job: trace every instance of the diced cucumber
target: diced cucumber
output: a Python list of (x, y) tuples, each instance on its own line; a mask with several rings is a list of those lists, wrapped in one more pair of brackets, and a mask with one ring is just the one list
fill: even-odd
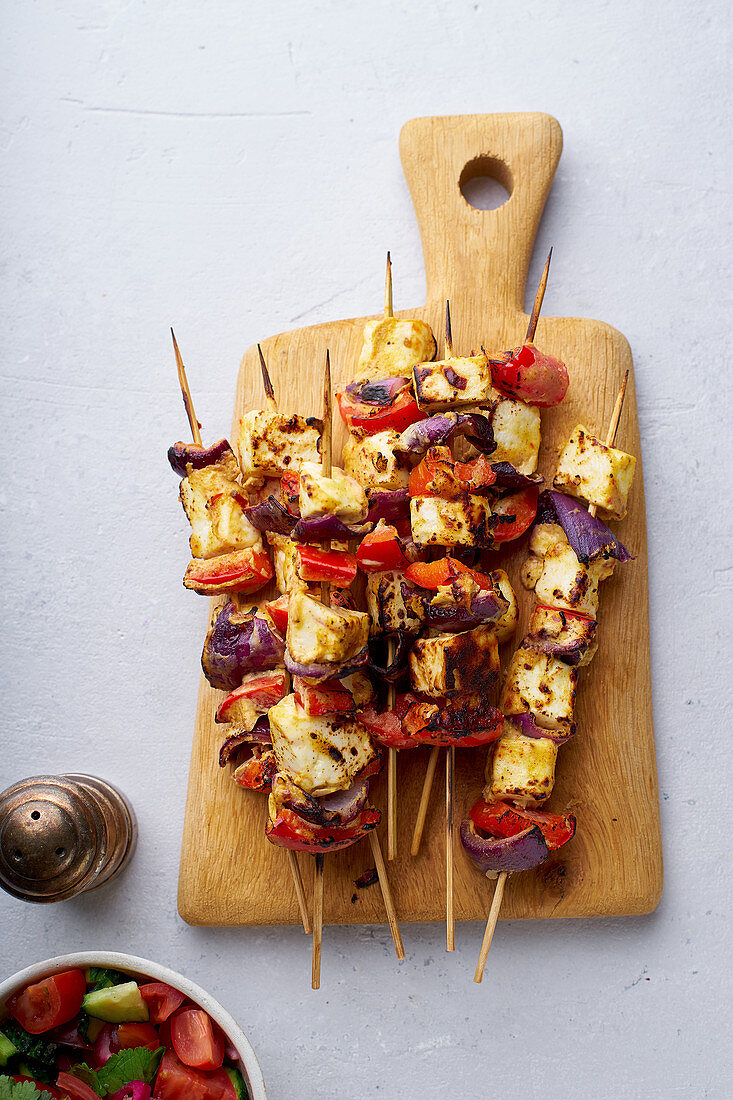
[(5, 1066), (11, 1057), (18, 1052), (18, 1049), (12, 1041), (0, 1031), (0, 1066)]
[(84, 997), (82, 1008), (89, 1016), (111, 1023), (119, 1023), (137, 1021), (147, 1021), (149, 1017), (148, 1009), (136, 982), (129, 982), (123, 984), (91, 991)]
[(229, 1067), (225, 1067), (227, 1073), (235, 1089), (237, 1100), (250, 1100), (250, 1095), (241, 1073), (236, 1069)]

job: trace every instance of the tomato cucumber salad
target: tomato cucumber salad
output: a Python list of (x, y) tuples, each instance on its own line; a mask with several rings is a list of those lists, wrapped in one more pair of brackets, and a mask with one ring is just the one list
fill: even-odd
[(211, 1016), (178, 990), (162, 982), (140, 982), (119, 971), (93, 967), (63, 971), (23, 988), (6, 1002), (0, 1021), (0, 1100), (95, 1100), (102, 1096), (117, 1100), (250, 1100), (247, 1085), (235, 1064), (238, 1054)]

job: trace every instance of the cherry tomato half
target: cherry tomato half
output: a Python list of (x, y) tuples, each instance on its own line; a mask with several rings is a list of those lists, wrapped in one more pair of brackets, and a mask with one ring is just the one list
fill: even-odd
[(157, 1025), (168, 1019), (183, 1003), (185, 999), (185, 994), (165, 983), (157, 982), (144, 984), (140, 986), (140, 992), (148, 1008), (150, 1023)]
[(72, 1074), (66, 1072), (62, 1072), (58, 1074), (57, 1082), (57, 1086), (61, 1091), (60, 1095), (67, 1095), (73, 1100), (98, 1100), (98, 1094), (88, 1085)]
[(156, 1028), (149, 1023), (139, 1022), (125, 1022), (117, 1026), (111, 1045), (113, 1053), (121, 1050), (142, 1047), (152, 1051), (158, 1050), (161, 1044)]
[(176, 1055), (186, 1066), (207, 1071), (217, 1069), (222, 1066), (226, 1042), (223, 1034), (204, 1010), (192, 1007), (181, 1010), (171, 1020), (171, 1039)]
[(237, 1100), (236, 1090), (226, 1071), (222, 1069), (206, 1074), (183, 1064), (172, 1051), (167, 1051), (162, 1060), (156, 1079), (154, 1093), (156, 1100)]
[(53, 975), (29, 986), (7, 1002), (7, 1009), (20, 1025), (31, 1034), (37, 1035), (70, 1021), (79, 1011), (86, 989), (86, 978), (83, 970), (76, 969)]

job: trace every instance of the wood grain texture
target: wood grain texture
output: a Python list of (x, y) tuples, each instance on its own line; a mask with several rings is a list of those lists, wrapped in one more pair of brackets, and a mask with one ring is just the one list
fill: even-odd
[[(662, 884), (661, 836), (651, 703), (646, 526), (640, 444), (632, 370), (617, 443), (639, 458), (628, 518), (615, 527), (636, 558), (601, 586), (599, 653), (588, 669), (581, 670), (576, 711), (578, 735), (560, 751), (555, 789), (548, 809), (572, 810), (579, 818), (576, 838), (536, 871), (509, 877), (501, 918), (596, 916), (645, 913), (657, 906)], [(529, 320), (523, 309), (525, 283), (536, 232), (563, 145), (558, 122), (544, 114), (506, 114), (415, 119), (404, 126), (399, 147), (421, 232), (427, 280), (426, 305), (397, 313), (426, 319), (440, 340), (446, 296), (451, 300), (454, 346), (459, 356), (482, 344), (492, 353), (521, 343)], [(195, 726), (179, 881), (179, 911), (188, 923), (219, 925), (298, 924), (300, 919), (284, 852), (264, 841), (265, 798), (237, 787), (216, 762), (222, 731), (213, 721), (220, 696), (202, 678)], [(560, 446), (578, 420), (603, 437), (624, 371), (633, 365), (626, 338), (604, 323), (586, 319), (540, 317), (536, 344), (567, 362), (571, 381), (567, 398), (559, 408), (544, 411), (540, 470), (551, 479)], [(398, 857), (388, 868), (400, 921), (435, 921), (445, 916), (443, 799), (434, 793), (420, 855), (412, 859), (408, 850), (429, 750), (399, 753)], [(324, 353), (329, 347), (336, 383), (353, 375), (361, 345), (364, 317), (322, 324), (272, 337), (262, 343), (281, 407), (311, 415), (319, 413)], [(373, 861), (365, 843), (329, 857), (323, 917), (326, 924), (386, 921), (379, 887), (357, 890), (353, 882)], [(456, 842), (455, 907), (457, 920), (485, 919), (493, 890)], [(482, 788), (486, 750), (457, 750), (455, 821), (464, 816)], [(510, 199), (495, 211), (474, 210), (461, 196), (460, 181), (482, 173), (496, 176), (510, 191)], [(249, 349), (241, 364), (234, 419), (263, 402), (256, 349)], [(533, 601), (518, 580), (522, 550), (505, 561), (523, 609), (518, 638), (524, 633)], [(372, 787), (374, 804), (386, 810), (385, 776)], [(308, 889), (312, 890), (313, 858), (300, 855)], [(334, 454), (340, 454), (344, 430), (335, 423)], [(374, 305), (380, 305), (382, 287), (374, 286)]]

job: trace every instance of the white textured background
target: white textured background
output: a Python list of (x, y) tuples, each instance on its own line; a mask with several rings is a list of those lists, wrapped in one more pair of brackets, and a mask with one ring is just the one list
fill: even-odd
[[(733, 1094), (729, 1049), (721, 1037), (730, 968), (729, 824), (731, 547), (730, 500), (730, 20), (725, 2), (400, 2), (126, 0), (7, 0), (2, 26), (3, 472), (2, 786), (37, 771), (90, 770), (118, 782), (134, 801), (140, 820), (140, 850), (129, 873), (103, 893), (54, 907), (34, 907), (0, 896), (0, 974), (60, 951), (117, 947), (168, 963), (208, 988), (238, 1017), (258, 1052), (273, 1100), (522, 1096), (547, 1100), (728, 1097)], [(456, 956), (445, 955), (441, 926), (404, 927), (408, 961), (398, 966), (383, 928), (326, 931), (321, 993), (309, 990), (309, 941), (296, 930), (208, 930), (185, 927), (175, 910), (177, 866), (205, 604), (180, 587), (188, 533), (164, 450), (186, 431), (167, 330), (175, 324), (207, 437), (228, 433), (238, 361), (245, 346), (275, 331), (378, 308), (385, 248), (393, 250), (397, 305), (417, 304), (424, 294), (420, 247), (396, 148), (400, 125), (416, 115), (540, 109), (558, 117), (566, 146), (538, 240), (531, 284), (549, 244), (556, 245), (546, 313), (600, 317), (624, 331), (635, 353), (649, 513), (655, 710), (666, 865), (662, 905), (650, 918), (501, 924), (482, 987), (471, 980), (482, 929), (459, 925)]]

